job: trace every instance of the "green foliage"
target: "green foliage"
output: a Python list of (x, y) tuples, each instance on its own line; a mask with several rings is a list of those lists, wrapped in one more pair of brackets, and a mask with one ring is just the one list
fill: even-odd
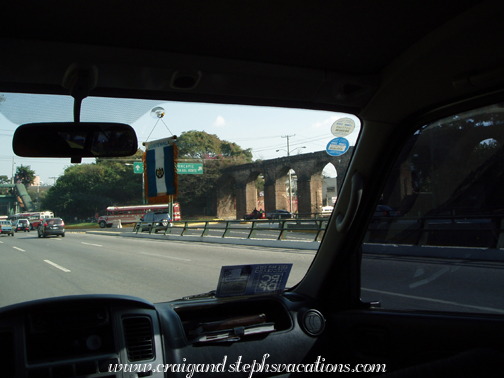
[(204, 166), (204, 175), (178, 175), (179, 191), (178, 200), (181, 205), (183, 212), (190, 208), (195, 209), (199, 214), (203, 214), (203, 209), (209, 207), (209, 204), (217, 189), (216, 184), (221, 175), (222, 170), (230, 166), (235, 165), (244, 164), (252, 162), (252, 153), (250, 149), (242, 149), (238, 144), (218, 139), (216, 135), (207, 133), (203, 131), (193, 131), (183, 132), (177, 141), (177, 145), (179, 150), (179, 159), (194, 159), (193, 161), (201, 162)]
[(264, 177), (261, 175), (260, 174), (255, 182), (255, 185), (258, 193), (264, 191), (265, 183)]
[[(6, 175), (1, 175), (0, 178), (0, 184), (10, 184), (10, 181)], [(0, 195), (5, 195), (9, 194), (10, 189), (8, 188), (0, 188)]]
[[(100, 159), (95, 163), (69, 166), (65, 171), (64, 175), (60, 177), (41, 202), (41, 208), (49, 209), (59, 216), (71, 219), (74, 217), (83, 218), (91, 217), (110, 206), (117, 205), (127, 205), (140, 204), (142, 200), (142, 179), (140, 174), (134, 174), (132, 165), (126, 165), (134, 156), (124, 161), (120, 159)], [(141, 150), (136, 154), (141, 155)]]
[[(142, 195), (142, 175), (134, 173), (132, 165), (134, 160), (140, 160), (143, 154), (143, 150), (138, 150), (136, 154), (128, 159), (118, 158), (97, 159), (96, 163), (75, 165), (68, 167), (65, 172), (48, 191), (45, 198), (41, 199), (41, 208), (52, 210), (57, 215), (68, 219), (92, 217), (109, 206), (118, 205), (132, 205), (141, 203)], [(237, 144), (221, 140), (215, 135), (197, 131), (190, 131), (182, 133), (177, 142), (179, 150), (179, 160), (190, 159), (204, 164), (204, 175), (179, 175), (179, 194), (178, 199), (182, 207), (182, 211), (189, 208), (198, 209), (202, 214), (204, 208), (208, 208), (210, 201), (216, 189), (216, 182), (221, 176), (221, 172), (224, 168), (234, 165), (252, 162), (252, 154), (249, 149), (244, 150)]]
[(33, 182), (35, 178), (35, 171), (31, 170), (29, 166), (24, 166), (22, 165), (16, 168), (15, 182), (17, 183), (19, 182), (23, 184), (27, 187), (31, 185)]
[(183, 132), (177, 140), (177, 144), (179, 151), (179, 157), (184, 158), (203, 159), (220, 157), (223, 158), (238, 158), (243, 159), (247, 162), (252, 162), (252, 153), (250, 149), (243, 150), (242, 148), (235, 143), (221, 140), (214, 134), (209, 134), (203, 131), (197, 131), (193, 130), (191, 131)]

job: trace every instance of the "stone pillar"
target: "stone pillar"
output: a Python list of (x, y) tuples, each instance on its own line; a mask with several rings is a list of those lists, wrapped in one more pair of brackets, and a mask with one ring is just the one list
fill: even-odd
[(271, 184), (265, 184), (264, 189), (264, 197), (265, 209), (266, 213), (270, 212), (276, 209), (276, 201), (275, 184), (273, 183)]
[(302, 217), (304, 213), (305, 214), (317, 213), (321, 211), (322, 201), (322, 184), (321, 177), (314, 176), (316, 177), (308, 180), (298, 180), (297, 184), (298, 202), (298, 212)]
[(283, 209), (288, 210), (287, 188), (284, 182), (285, 177), (283, 177), (275, 182), (275, 184), (265, 185), (264, 191), (265, 197), (265, 211), (270, 212), (277, 209)]
[(229, 185), (219, 187), (219, 190), (217, 192), (217, 197), (215, 202), (216, 204), (216, 213), (218, 218), (225, 219), (231, 219), (235, 217), (236, 213), (236, 200), (232, 193), (232, 189), (233, 185), (230, 182)]
[(255, 186), (255, 181), (252, 181), (245, 184), (237, 185), (236, 190), (236, 219), (242, 219), (247, 214), (251, 213), (257, 206), (257, 190)]

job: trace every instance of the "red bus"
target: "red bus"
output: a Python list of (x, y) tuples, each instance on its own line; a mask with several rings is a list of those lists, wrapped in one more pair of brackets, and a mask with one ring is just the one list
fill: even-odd
[(42, 220), (48, 218), (54, 218), (54, 213), (50, 211), (40, 211), (38, 212), (33, 212), (19, 213), (9, 216), (9, 219), (13, 222), (19, 219), (26, 219), (30, 222), (30, 226), (31, 230), (38, 228)]
[[(135, 223), (139, 222), (143, 215), (150, 212), (163, 211), (169, 211), (169, 204), (160, 204), (156, 205), (147, 205), (125, 206), (111, 206), (106, 208), (106, 214), (98, 217), (97, 221), (101, 228), (112, 227), (114, 221), (121, 221), (121, 224)], [(179, 203), (173, 203), (173, 221), (180, 221), (181, 219)]]

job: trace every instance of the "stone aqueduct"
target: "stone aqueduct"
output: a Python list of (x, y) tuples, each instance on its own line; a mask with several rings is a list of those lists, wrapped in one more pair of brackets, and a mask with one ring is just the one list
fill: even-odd
[(353, 150), (352, 146), (345, 154), (335, 157), (330, 156), (324, 151), (267, 160), (231, 167), (225, 170), (218, 186), (220, 190), (216, 193), (216, 213), (219, 218), (232, 218), (241, 219), (246, 214), (252, 212), (257, 205), (257, 196), (256, 181), (261, 173), (265, 180), (264, 193), (264, 203), (266, 212), (278, 209), (288, 209), (288, 200), (286, 183), (289, 170), (293, 169), (297, 176), (298, 212), (303, 214), (318, 213), (322, 205), (322, 172), (325, 166), (329, 163), (333, 164), (338, 174), (338, 194)]

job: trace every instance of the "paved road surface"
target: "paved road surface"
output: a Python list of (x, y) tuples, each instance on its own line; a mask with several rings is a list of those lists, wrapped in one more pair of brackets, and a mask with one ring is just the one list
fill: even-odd
[[(68, 232), (65, 237), (39, 239), (32, 233), (17, 233), (15, 237), (0, 237), (0, 306), (43, 297), (91, 293), (112, 293), (138, 296), (153, 302), (168, 301), (188, 295), (206, 292), (216, 288), (221, 266), (252, 263), (272, 263), (291, 262), (294, 266), (287, 286), (292, 286), (302, 278), (315, 255), (315, 251), (202, 243), (156, 239), (123, 237), (120, 233), (113, 236)], [(504, 263), (498, 263), (375, 255), (365, 255), (362, 264), (362, 298), (366, 301), (379, 300), (385, 308), (504, 313), (504, 297), (500, 294), (504, 283)]]

